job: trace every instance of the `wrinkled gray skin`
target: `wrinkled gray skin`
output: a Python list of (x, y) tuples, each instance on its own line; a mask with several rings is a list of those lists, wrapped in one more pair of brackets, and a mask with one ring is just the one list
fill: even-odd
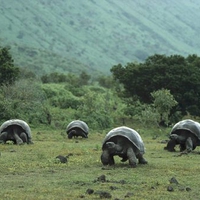
[(25, 143), (29, 144), (33, 144), (31, 136), (31, 132), (30, 128), (27, 123), (22, 120), (16, 119), (12, 119), (14, 120), (9, 120), (3, 123), (0, 128), (0, 143), (4, 143), (4, 145), (7, 141), (11, 141), (15, 144), (20, 145)]
[(102, 148), (101, 161), (103, 165), (113, 165), (115, 164), (114, 157), (116, 155), (122, 158), (121, 162), (129, 161), (129, 165), (132, 167), (136, 167), (137, 165), (137, 159), (139, 164), (147, 164), (147, 162), (144, 158), (143, 156), (144, 152), (144, 145), (142, 140), (140, 136), (136, 131), (125, 126), (124, 126), (113, 129), (106, 136), (103, 143)]
[(171, 131), (169, 138), (170, 139), (167, 145), (164, 149), (170, 151), (170, 152), (174, 152), (175, 150), (175, 146), (178, 145), (179, 145), (180, 149), (180, 152), (183, 152), (188, 153), (195, 149), (197, 147), (195, 146), (200, 146), (200, 125), (199, 123), (189, 119), (185, 119), (187, 120), (183, 120), (174, 125), (174, 126)]
[(76, 138), (80, 136), (80, 137), (84, 138), (88, 138), (89, 129), (87, 124), (84, 122), (80, 120), (75, 120), (73, 121), (68, 124), (66, 132), (67, 132), (69, 140), (70, 139), (72, 139), (73, 137), (77, 137)]

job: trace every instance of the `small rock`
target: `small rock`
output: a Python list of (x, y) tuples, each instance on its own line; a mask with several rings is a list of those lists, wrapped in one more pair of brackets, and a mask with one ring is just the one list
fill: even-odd
[(67, 159), (66, 156), (59, 155), (55, 158), (58, 159), (59, 159), (61, 163), (67, 163)]
[(94, 190), (92, 189), (87, 189), (86, 191), (87, 195), (88, 193), (89, 195), (94, 193)]
[(175, 191), (174, 190), (172, 186), (168, 186), (167, 189), (167, 191), (171, 192)]
[(98, 181), (102, 182), (106, 182), (106, 176), (104, 175), (102, 175), (98, 177), (97, 180)]
[(118, 189), (118, 188), (114, 186), (110, 186), (111, 191), (112, 190), (114, 190)]
[(171, 183), (179, 184), (175, 177), (173, 177), (168, 181)]
[(100, 194), (100, 198), (112, 198), (112, 195), (108, 192), (104, 191), (106, 192), (101, 192)]
[(191, 188), (189, 187), (184, 188), (187, 190), (185, 191), (191, 191)]
[(128, 192), (125, 196), (125, 198), (128, 198), (134, 195), (132, 192)]

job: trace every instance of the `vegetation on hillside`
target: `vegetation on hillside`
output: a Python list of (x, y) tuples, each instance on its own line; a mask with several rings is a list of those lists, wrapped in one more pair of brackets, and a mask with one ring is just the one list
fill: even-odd
[(15, 2), (6, 1), (0, 0), (1, 5), (0, 14), (1, 16), (0, 27), (4, 27), (0, 31), (1, 42), (5, 45), (11, 46), (12, 53), (16, 63), (20, 67), (27, 68), (40, 76), (54, 72), (63, 73), (78, 73), (83, 70), (89, 74), (98, 73), (109, 74), (111, 66), (121, 63), (123, 65), (129, 62), (142, 62), (148, 57), (156, 53), (168, 55), (179, 54), (183, 56), (190, 54), (200, 54), (200, 48), (199, 36), (200, 28), (196, 22), (200, 17), (199, 7), (200, 3), (197, 1), (184, 1), (180, 2), (171, 0), (159, 2), (155, 1), (128, 0), (124, 1), (119, 0), (83, 1), (66, 0), (58, 1), (42, 0), (28, 1), (19, 0)]
[(39, 78), (26, 71), (21, 70), (19, 74), (14, 72), (18, 69), (14, 66), (12, 57), (8, 49), (2, 48), (2, 51), (6, 49), (6, 53), (0, 55), (1, 65), (1, 73), (8, 67), (6, 83), (2, 82), (0, 89), (1, 93), (0, 100), (1, 107), (0, 108), (1, 122), (13, 118), (20, 118), (35, 126), (42, 125), (47, 125), (57, 129), (64, 128), (71, 121), (75, 119), (80, 119), (91, 125), (90, 128), (97, 130), (101, 130), (113, 127), (119, 125), (125, 125), (127, 121), (134, 119), (134, 120), (142, 122), (145, 127), (153, 123), (156, 127), (160, 125), (166, 125), (176, 122), (186, 115), (198, 116), (200, 115), (198, 102), (196, 101), (200, 92), (199, 81), (197, 77), (199, 77), (198, 64), (200, 59), (196, 55), (192, 55), (185, 58), (181, 56), (173, 56), (155, 55), (148, 58), (145, 63), (129, 63), (124, 67), (121, 65), (113, 66), (112, 70), (113, 76), (100, 76), (94, 80), (84, 70), (79, 76), (69, 73), (68, 75), (56, 73), (47, 74)]

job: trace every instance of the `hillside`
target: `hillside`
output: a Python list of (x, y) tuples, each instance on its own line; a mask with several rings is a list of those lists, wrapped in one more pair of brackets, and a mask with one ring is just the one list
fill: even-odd
[(200, 26), (198, 21), (200, 18), (200, 1), (191, 0), (189, 1), (182, 0), (178, 1), (170, 0), (163, 1), (157, 0), (147, 1), (149, 0), (100, 0), (59, 0), (55, 1), (51, 0), (19, 0), (15, 1), (11, 0), (0, 0), (1, 5), (0, 12), (1, 19), (0, 22), (0, 37), (0, 45), (9, 45), (13, 53), (16, 64), (22, 67), (28, 68), (41, 75), (55, 71), (63, 73), (71, 72), (78, 73), (83, 70), (92, 74), (101, 72), (107, 74), (112, 66), (119, 63), (124, 64), (128, 62), (140, 62), (149, 56), (156, 53), (169, 55), (174, 54), (179, 54), (185, 56), (189, 54), (200, 54), (200, 42), (199, 38)]

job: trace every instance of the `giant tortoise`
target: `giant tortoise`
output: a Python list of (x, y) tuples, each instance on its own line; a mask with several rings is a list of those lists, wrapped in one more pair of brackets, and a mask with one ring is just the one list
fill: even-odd
[(88, 138), (89, 129), (87, 124), (83, 121), (79, 120), (75, 120), (71, 122), (70, 122), (67, 127), (66, 131), (68, 135), (68, 138), (71, 139), (73, 138), (71, 137), (76, 137), (81, 136), (83, 138)]
[(170, 139), (167, 145), (164, 149), (169, 151), (171, 152), (175, 151), (175, 146), (178, 145), (180, 146), (180, 151), (183, 152), (183, 151), (188, 153), (195, 149), (197, 147), (195, 146), (200, 146), (200, 123), (197, 122), (190, 119), (187, 119), (180, 121), (173, 126), (171, 130), (169, 138), (171, 138)]
[(10, 119), (12, 120), (5, 121), (0, 127), (0, 143), (5, 143), (8, 141), (13, 141), (14, 144), (22, 144), (26, 143), (28, 144), (32, 144), (31, 130), (29, 126), (25, 121), (18, 119)]
[(113, 129), (107, 133), (105, 137), (103, 142), (102, 147), (101, 161), (103, 165), (113, 165), (115, 164), (114, 157), (116, 155), (122, 158), (121, 162), (124, 162), (128, 160), (131, 167), (136, 167), (138, 158), (139, 164), (147, 164), (147, 161), (144, 159), (143, 155), (145, 152), (144, 144), (142, 139), (138, 132), (130, 128), (125, 126), (121, 126)]

